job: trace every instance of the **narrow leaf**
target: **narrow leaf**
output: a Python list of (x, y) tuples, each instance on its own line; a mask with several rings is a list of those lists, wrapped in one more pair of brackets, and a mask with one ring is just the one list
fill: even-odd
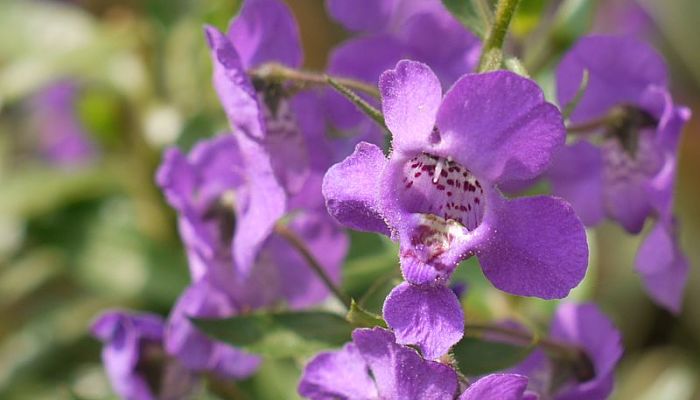
[(377, 326), (386, 328), (387, 327), (386, 323), (381, 316), (370, 312), (364, 309), (356, 303), (353, 298), (350, 309), (346, 316), (346, 320), (352, 324), (356, 327), (360, 327), (371, 328)]
[(531, 345), (517, 345), (494, 341), (488, 341), (483, 339), (470, 337), (465, 337), (453, 347), (453, 355), (459, 366), (461, 372), (466, 375), (481, 375), (505, 369), (513, 366), (527, 357), (535, 347)]
[(301, 356), (307, 356), (326, 349), (338, 347), (351, 340), (352, 326), (339, 315), (323, 311), (287, 312), (274, 313), (257, 313), (233, 317), (225, 319), (193, 319), (194, 323), (209, 336), (242, 349), (271, 358), (279, 358)]
[(581, 82), (573, 99), (566, 104), (562, 112), (564, 119), (568, 120), (571, 116), (580, 102), (587, 89), (589, 81), (589, 71), (584, 68)]

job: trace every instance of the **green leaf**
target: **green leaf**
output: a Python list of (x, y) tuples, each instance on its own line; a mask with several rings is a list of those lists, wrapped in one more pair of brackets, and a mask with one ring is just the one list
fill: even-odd
[(338, 347), (351, 340), (352, 326), (339, 315), (322, 311), (313, 311), (293, 312), (288, 311), (275, 313), (257, 313), (216, 320), (210, 319), (193, 319), (194, 323), (203, 331), (214, 338), (254, 353), (271, 358), (279, 358), (311, 355), (322, 350)]
[(566, 104), (563, 109), (562, 113), (565, 120), (568, 120), (571, 116), (582, 99), (587, 89), (589, 81), (589, 73), (588, 69), (584, 69), (581, 82), (573, 99)]
[(356, 327), (360, 327), (371, 328), (377, 326), (386, 328), (387, 324), (386, 323), (381, 316), (370, 312), (364, 309), (359, 305), (352, 298), (350, 309), (346, 316), (346, 320), (352, 324)]
[(487, 0), (442, 0), (445, 7), (463, 24), (477, 36), (484, 38), (490, 24), (489, 19), (492, 12)]
[(453, 349), (453, 355), (459, 366), (462, 373), (466, 375), (479, 375), (501, 370), (511, 367), (526, 358), (535, 347), (531, 345), (529, 346), (517, 345), (494, 341), (488, 341), (483, 339), (470, 337), (464, 337)]

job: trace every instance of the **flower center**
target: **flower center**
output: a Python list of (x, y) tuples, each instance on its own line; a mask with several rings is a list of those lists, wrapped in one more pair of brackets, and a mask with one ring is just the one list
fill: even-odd
[(659, 122), (654, 117), (647, 112), (635, 106), (623, 104), (612, 108), (607, 117), (609, 121), (605, 129), (605, 137), (615, 139), (630, 156), (635, 157), (639, 149), (642, 132), (655, 128)]
[(624, 184), (628, 182), (643, 181), (648, 179), (656, 174), (661, 167), (663, 162), (661, 153), (656, 147), (654, 141), (655, 132), (651, 129), (643, 129), (634, 133), (635, 139), (634, 152), (630, 152), (629, 148), (624, 141), (615, 139), (605, 140), (601, 145), (604, 167), (604, 176), (605, 180), (609, 185)]
[[(403, 167), (403, 182), (404, 187), (400, 194), (402, 204), (407, 211), (417, 213), (432, 214), (443, 219), (448, 226), (452, 220), (470, 231), (477, 228), (483, 219), (485, 208), (485, 201), (484, 190), (481, 184), (471, 173), (468, 169), (448, 158), (440, 157), (425, 153), (421, 153), (410, 160)], [(447, 232), (452, 229), (440, 229)]]

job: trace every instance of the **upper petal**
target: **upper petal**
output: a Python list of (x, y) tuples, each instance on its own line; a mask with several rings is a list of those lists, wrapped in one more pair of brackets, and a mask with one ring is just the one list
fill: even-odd
[(242, 64), (247, 69), (256, 67), (266, 62), (277, 62), (293, 67), (300, 67), (302, 60), (302, 51), (299, 31), (292, 12), (282, 1), (274, 0), (256, 0), (252, 1), (244, 1), (239, 15), (233, 19), (228, 31), (228, 35), (241, 57)]
[(326, 204), (329, 214), (342, 224), (354, 229), (389, 234), (389, 230), (384, 221), (379, 205), (379, 177), (387, 162), (383, 152), (376, 146), (368, 143), (362, 142), (355, 147), (355, 152), (343, 161), (331, 167), (326, 174), (323, 181), (322, 191), (326, 200)]
[(430, 142), (435, 122), (436, 115), (442, 98), (442, 90), (440, 82), (437, 77), (427, 65), (416, 61), (400, 60), (394, 69), (386, 71), (379, 77), (379, 86), (382, 98), (382, 108), (387, 126), (392, 134), (392, 144), (394, 149), (408, 153), (419, 151), (424, 148)]
[(450, 348), (462, 338), (464, 330), (464, 315), (459, 300), (452, 290), (445, 286), (414, 285), (404, 282), (392, 290), (385, 300), (383, 313), (388, 325), (395, 331), (397, 343), (417, 345), (426, 359), (436, 359), (448, 352)]
[(521, 400), (523, 396), (528, 383), (528, 378), (522, 375), (510, 374), (492, 374), (484, 377), (471, 384), (459, 398), (459, 400)]
[(624, 103), (638, 104), (641, 95), (649, 85), (667, 86), (667, 75), (666, 66), (661, 56), (649, 45), (631, 36), (595, 36), (582, 37), (563, 57), (557, 69), (557, 97), (560, 105), (564, 105), (571, 101), (578, 91), (584, 70), (589, 70), (588, 85), (584, 94), (571, 117), (572, 122), (583, 122), (606, 114), (612, 106)]
[(477, 177), (497, 183), (508, 181), (530, 179), (542, 173), (548, 166), (553, 153), (558, 147), (564, 144), (566, 134), (561, 114), (555, 106), (545, 101), (542, 91), (534, 81), (507, 71), (497, 71), (483, 74), (469, 74), (461, 78), (446, 94), (437, 116), (437, 124), (440, 134), (439, 142), (434, 146), (435, 152), (444, 157), (451, 157), (471, 170)]
[(356, 329), (353, 333), (353, 341), (372, 372), (379, 394), (379, 398), (386, 399), (413, 399), (440, 400), (453, 398), (457, 389), (457, 375), (449, 366), (431, 361), (425, 360), (414, 350), (396, 343), (393, 335), (390, 331), (380, 328), (372, 329)]
[(328, 0), (326, 3), (330, 15), (348, 29), (356, 31), (368, 31), (372, 32), (384, 29), (389, 22), (396, 6), (396, 0)]
[(354, 343), (348, 343), (341, 350), (321, 353), (314, 357), (305, 367), (298, 388), (299, 394), (312, 400), (330, 400), (339, 399), (368, 400), (377, 399), (378, 395), (376, 387), (370, 376), (367, 365)]
[(583, 279), (586, 271), (588, 258), (588, 249), (585, 231), (583, 226), (570, 205), (561, 199), (548, 196), (538, 196), (505, 201), (499, 204), (492, 200), (493, 207), (497, 207), (484, 222), (490, 229), (489, 237), (480, 243), (476, 252), (485, 275), (497, 288), (516, 295), (541, 297), (545, 299), (562, 298)]

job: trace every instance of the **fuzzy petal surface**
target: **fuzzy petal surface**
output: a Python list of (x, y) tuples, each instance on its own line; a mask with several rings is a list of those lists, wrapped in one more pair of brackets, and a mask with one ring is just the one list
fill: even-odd
[(555, 106), (545, 101), (542, 91), (535, 82), (508, 71), (498, 71), (481, 74), (470, 74), (463, 77), (447, 92), (438, 113), (437, 122), (440, 139), (433, 147), (436, 154), (445, 157), (450, 157), (470, 169), (475, 176), (496, 183), (530, 179), (544, 172), (549, 165), (553, 152), (564, 144), (566, 134), (561, 114)]
[(386, 299), (383, 310), (384, 318), (395, 333), (397, 343), (417, 345), (426, 359), (436, 359), (448, 352), (450, 348), (462, 338), (464, 330), (464, 314), (459, 300), (452, 290), (442, 285), (414, 285), (404, 282), (393, 289)]
[(322, 189), (329, 214), (342, 224), (353, 229), (389, 234), (389, 229), (385, 223), (379, 205), (379, 176), (382, 172), (387, 162), (382, 150), (376, 146), (362, 141), (355, 147), (355, 152), (343, 161), (330, 168), (324, 177)]
[(564, 298), (583, 278), (587, 269), (588, 255), (588, 247), (584, 228), (571, 206), (561, 199), (548, 196), (538, 196), (502, 201), (500, 205), (492, 201), (492, 207), (499, 208), (491, 214), (496, 221), (483, 221), (489, 224), (490, 230), (488, 238), (481, 242), (476, 252), (485, 275), (497, 288), (516, 295), (539, 297), (545, 299)]
[(521, 375), (511, 374), (491, 374), (479, 379), (470, 385), (466, 390), (459, 398), (459, 400), (522, 400), (528, 381), (527, 377)]
[(379, 87), (382, 98), (382, 108), (387, 126), (392, 133), (392, 144), (394, 148), (404, 152), (415, 152), (424, 147), (428, 143), (434, 140), (432, 133), (434, 128), (436, 115), (442, 101), (442, 90), (440, 82), (428, 65), (419, 62), (404, 60), (397, 62), (395, 69), (384, 72), (379, 79)]

